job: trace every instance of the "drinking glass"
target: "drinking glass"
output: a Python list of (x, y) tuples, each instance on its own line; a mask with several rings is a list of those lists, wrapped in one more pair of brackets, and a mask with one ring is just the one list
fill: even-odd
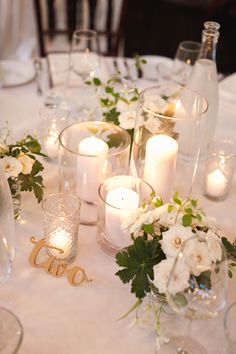
[[(0, 163), (0, 284), (4, 283), (8, 278), (11, 272), (15, 252), (14, 245), (14, 227), (13, 204), (8, 182)], [(12, 354), (17, 353), (21, 343), (23, 335), (23, 328), (18, 318), (10, 311), (4, 308), (0, 307), (0, 354)]]
[(201, 47), (201, 43), (193, 41), (182, 41), (178, 46), (175, 56), (171, 74), (173, 81), (181, 85), (185, 85), (192, 69), (195, 62), (200, 52)]
[(224, 320), (224, 328), (226, 337), (227, 349), (227, 354), (232, 354), (236, 353), (236, 336), (235, 332), (236, 314), (236, 302), (233, 302), (228, 308), (225, 313)]
[[(168, 279), (167, 288), (167, 298), (168, 302), (175, 312), (188, 319), (188, 329), (185, 336), (173, 337), (166, 346), (167, 351), (179, 354), (190, 354), (207, 353), (203, 346), (194, 339), (189, 336), (192, 321), (198, 319), (205, 320), (217, 316), (219, 312), (224, 309), (226, 302), (227, 276), (227, 260), (225, 251), (220, 241), (215, 240), (214, 248), (221, 257), (217, 261), (213, 262), (209, 252), (206, 238), (193, 237), (184, 242), (175, 260)], [(183, 281), (184, 274), (187, 274), (188, 281), (184, 288), (179, 284)]]
[(75, 31), (73, 35), (72, 42), (70, 58), (70, 62), (73, 73), (74, 72), (81, 77), (82, 80), (84, 81), (88, 79), (94, 75), (96, 69), (99, 67), (100, 63), (97, 32), (92, 30), (86, 29), (80, 29)]
[(37, 78), (38, 92), (43, 95), (44, 101), (45, 106), (54, 106), (66, 105), (65, 100), (66, 89), (68, 84), (70, 70), (69, 59), (69, 53), (51, 53), (45, 58), (39, 58), (34, 61)]

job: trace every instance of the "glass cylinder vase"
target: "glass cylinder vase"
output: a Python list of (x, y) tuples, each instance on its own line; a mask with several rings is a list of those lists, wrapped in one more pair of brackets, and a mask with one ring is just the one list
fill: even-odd
[(96, 225), (97, 221), (97, 209), (98, 189), (100, 184), (108, 177), (120, 174), (127, 174), (129, 167), (130, 137), (127, 131), (111, 123), (89, 121), (87, 122), (81, 122), (73, 124), (65, 128), (61, 133), (59, 137), (59, 182), (60, 191), (69, 191), (79, 197), (81, 201), (81, 223), (88, 225)]
[(164, 202), (168, 201), (174, 192), (178, 192), (184, 196), (190, 195), (195, 174), (196, 171), (204, 125), (204, 120), (203, 115), (207, 109), (207, 100), (193, 91), (178, 85), (173, 84), (171, 85), (162, 85), (146, 89), (142, 91), (139, 98), (131, 159), (131, 175), (142, 178), (152, 186), (158, 196), (162, 198)]
[(130, 232), (124, 229), (122, 225), (129, 218), (133, 216), (140, 206), (144, 205), (144, 203), (150, 201), (154, 192), (152, 187), (147, 183), (141, 179), (126, 175), (121, 175), (108, 178), (99, 186), (98, 222), (97, 235), (98, 241), (104, 251), (111, 255), (115, 255), (118, 251), (132, 243)]

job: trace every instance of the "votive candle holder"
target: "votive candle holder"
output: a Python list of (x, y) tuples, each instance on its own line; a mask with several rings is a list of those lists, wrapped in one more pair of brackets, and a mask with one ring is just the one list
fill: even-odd
[(208, 146), (208, 155), (207, 160), (205, 165), (205, 169), (203, 181), (203, 194), (209, 199), (213, 201), (221, 201), (225, 199), (229, 193), (232, 181), (235, 168), (236, 156), (236, 145), (232, 141), (226, 140), (220, 141), (212, 141)]
[(44, 213), (43, 220), (44, 235), (49, 246), (48, 251), (49, 255), (59, 260), (63, 260), (67, 262), (71, 262), (75, 259), (77, 252), (78, 231), (79, 225), (80, 203), (79, 199), (76, 196), (68, 194), (56, 193), (50, 195), (42, 201), (42, 208)]

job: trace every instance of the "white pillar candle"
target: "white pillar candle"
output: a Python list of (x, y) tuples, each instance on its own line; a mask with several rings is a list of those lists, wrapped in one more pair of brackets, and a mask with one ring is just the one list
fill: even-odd
[(126, 188), (120, 188), (115, 188), (108, 192), (106, 197), (105, 218), (105, 229), (106, 237), (114, 246), (123, 247), (127, 246), (130, 242), (130, 236), (128, 232), (121, 229), (122, 219), (129, 214), (128, 213), (135, 211), (139, 205), (139, 197), (138, 193), (133, 190)]
[(53, 159), (58, 157), (58, 148), (59, 150), (58, 143), (58, 138), (54, 135), (50, 135), (46, 137), (44, 143), (45, 152), (47, 156)]
[(79, 145), (79, 154), (77, 162), (78, 179), (77, 184), (77, 191), (79, 198), (88, 202), (96, 203), (98, 194), (98, 188), (100, 184), (103, 180), (105, 176), (107, 160), (106, 161), (106, 156), (109, 150), (108, 144), (101, 139), (92, 136), (82, 140)]
[(212, 197), (219, 197), (224, 196), (226, 191), (227, 185), (227, 180), (223, 173), (222, 173), (220, 169), (217, 169), (207, 175), (206, 188), (207, 194)]
[(155, 135), (148, 139), (146, 146), (146, 150), (144, 170), (144, 180), (148, 182), (154, 189), (157, 194), (162, 197), (165, 202), (170, 198), (172, 190), (172, 186), (175, 176), (176, 164), (178, 149), (178, 145), (176, 141), (172, 138), (168, 136), (164, 135)]
[(67, 258), (70, 254), (72, 250), (72, 244), (73, 242), (71, 238), (69, 233), (64, 230), (60, 228), (55, 231), (49, 236), (49, 241), (50, 245), (59, 249), (63, 250), (63, 253), (60, 253), (60, 251), (55, 249), (50, 248), (49, 251), (52, 256), (54, 256), (59, 259), (63, 259)]

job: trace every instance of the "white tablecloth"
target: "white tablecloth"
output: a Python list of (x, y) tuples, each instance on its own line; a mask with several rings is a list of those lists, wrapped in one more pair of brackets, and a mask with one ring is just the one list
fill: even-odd
[[(134, 296), (130, 294), (130, 286), (124, 286), (115, 275), (117, 268), (114, 259), (106, 255), (100, 248), (96, 239), (96, 228), (80, 226), (78, 249), (78, 255), (75, 263), (86, 269), (88, 276), (93, 279), (92, 283), (84, 283), (78, 287), (70, 287), (65, 275), (57, 279), (47, 274), (41, 269), (32, 268), (27, 260), (33, 245), (29, 241), (30, 236), (42, 237), (42, 210), (30, 193), (25, 193), (22, 202), (22, 220), (16, 224), (16, 255), (14, 267), (11, 277), (0, 289), (0, 305), (9, 308), (19, 316), (24, 328), (24, 338), (19, 354), (83, 354), (145, 354), (154, 352), (155, 339), (152, 330), (135, 327), (129, 328), (132, 317), (120, 321), (116, 320), (129, 309), (136, 301)], [(32, 83), (18, 88), (5, 89), (0, 91), (0, 107), (1, 127), (6, 121), (19, 138), (23, 132), (31, 133), (39, 124), (39, 110), (42, 105), (42, 98), (36, 95), (36, 84)], [(226, 200), (222, 202), (212, 202), (206, 199), (201, 192), (203, 162), (199, 167), (194, 190), (195, 196), (199, 198), (202, 206), (208, 214), (217, 218), (217, 222), (226, 232), (232, 241), (235, 234), (236, 177), (235, 175), (230, 193)], [(196, 322), (193, 326), (192, 335), (203, 343), (211, 354), (226, 354), (223, 327), (223, 313), (218, 318), (203, 322)], [(220, 85), (222, 89), (219, 117), (216, 133), (216, 138), (236, 139), (236, 104), (225, 98), (225, 92), (230, 92), (231, 98), (236, 96), (236, 90), (232, 91), (233, 83), (236, 87), (236, 81), (234, 76), (234, 83), (223, 81)], [(43, 173), (46, 187), (46, 195), (57, 190), (57, 164), (44, 162), (45, 169)], [(170, 327), (184, 331), (187, 322), (174, 316), (170, 317), (166, 319)], [(236, 276), (229, 284), (229, 303), (236, 300)]]

